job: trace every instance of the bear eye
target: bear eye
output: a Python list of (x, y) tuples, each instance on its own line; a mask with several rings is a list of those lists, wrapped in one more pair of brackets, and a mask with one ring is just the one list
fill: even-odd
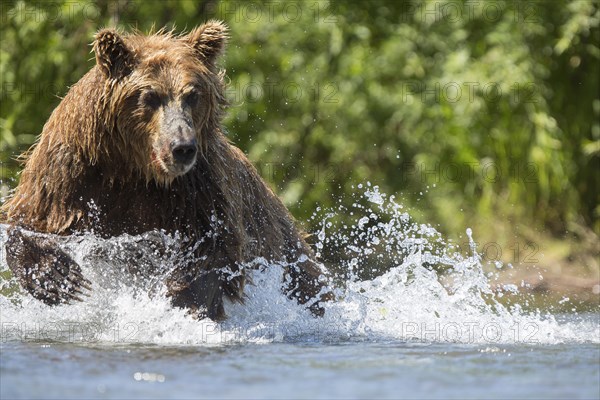
[(195, 90), (192, 90), (186, 94), (185, 94), (183, 99), (186, 105), (192, 107), (196, 106), (199, 100), (199, 93), (197, 89), (193, 89)]
[(147, 91), (142, 94), (141, 99), (142, 104), (152, 109), (156, 109), (161, 106), (162, 102), (162, 101), (158, 93), (153, 91)]

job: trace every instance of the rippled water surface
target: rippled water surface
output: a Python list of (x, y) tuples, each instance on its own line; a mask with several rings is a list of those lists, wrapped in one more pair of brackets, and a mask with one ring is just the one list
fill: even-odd
[(600, 392), (599, 360), (600, 352), (597, 344), (568, 344), (533, 346), (501, 345), (497, 346), (436, 343), (409, 343), (397, 341), (349, 341), (330, 343), (305, 341), (289, 343), (251, 344), (212, 347), (198, 346), (99, 346), (63, 344), (2, 343), (2, 398), (92, 398), (96, 397), (119, 398), (197, 398), (529, 398), (597, 398)]
[[(15, 280), (5, 279), (0, 283), (0, 393), (2, 398), (198, 398), (598, 398), (600, 394), (600, 313), (556, 315), (546, 312), (525, 312), (517, 303), (510, 308), (500, 304), (476, 252), (456, 248), (430, 226), (415, 224), (394, 200), (368, 186), (351, 209), (319, 210), (314, 217), (319, 225), (316, 248), (324, 257), (342, 248), (337, 262), (336, 301), (325, 305), (325, 317), (316, 318), (281, 292), (285, 265), (254, 263), (262, 268), (248, 270), (254, 284), (247, 287), (247, 304), (226, 304), (227, 320), (221, 324), (197, 320), (170, 305), (161, 283), (164, 277), (154, 274), (141, 283), (128, 276), (128, 262), (143, 257), (145, 266), (167, 272), (173, 260), (154, 257), (145, 237), (124, 236), (102, 241), (90, 233), (60, 240), (62, 248), (81, 264), (84, 275), (93, 282), (92, 294), (81, 303), (50, 308), (13, 289)], [(0, 247), (3, 253), (7, 227), (0, 227)], [(178, 238), (159, 235), (166, 245), (176, 245)], [(2, 260), (0, 270), (6, 275), (7, 266)], [(465, 239), (473, 243), (469, 229)], [(506, 287), (512, 293), (520, 288)]]

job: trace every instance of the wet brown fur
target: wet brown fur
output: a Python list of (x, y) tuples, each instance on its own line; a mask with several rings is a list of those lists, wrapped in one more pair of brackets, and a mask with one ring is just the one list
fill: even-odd
[[(316, 297), (324, 285), (319, 277), (322, 272), (291, 215), (277, 197), (267, 186), (242, 152), (228, 141), (223, 132), (221, 120), (226, 104), (224, 93), (224, 74), (214, 62), (223, 51), (227, 37), (226, 27), (218, 21), (211, 21), (180, 37), (164, 30), (148, 36), (138, 34), (122, 35), (113, 30), (100, 30), (94, 43), (97, 65), (72, 87), (46, 123), (38, 142), (26, 156), (26, 164), (15, 192), (2, 208), (2, 219), (8, 224), (40, 232), (64, 235), (93, 230), (95, 234), (107, 237), (162, 229), (169, 233), (179, 232), (189, 238), (190, 246), (212, 230), (219, 231), (195, 250), (195, 261), (186, 262), (168, 278), (169, 293), (175, 305), (189, 308), (198, 315), (219, 319), (224, 317), (222, 298), (223, 293), (233, 300), (243, 300), (244, 273), (239, 268), (240, 263), (260, 257), (275, 261), (294, 261), (304, 253), (308, 259), (289, 271), (292, 281), (289, 291), (302, 304)], [(178, 102), (191, 87), (200, 92), (200, 100), (190, 113), (198, 144), (198, 158), (190, 172), (179, 176), (170, 174), (162, 161), (165, 137), (161, 123), (162, 113), (140, 106), (141, 98), (149, 87), (169, 101)], [(25, 258), (13, 256), (10, 266), (25, 287), (33, 285), (25, 276)], [(8, 253), (32, 253), (31, 245), (18, 247), (23, 240), (13, 240)], [(320, 310), (316, 303), (311, 308), (319, 314)], [(230, 275), (219, 268), (229, 269)]]

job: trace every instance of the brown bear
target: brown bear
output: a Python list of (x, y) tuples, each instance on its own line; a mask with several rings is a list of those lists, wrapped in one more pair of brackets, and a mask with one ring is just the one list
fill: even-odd
[(234, 301), (242, 301), (245, 278), (243, 264), (258, 257), (287, 265), (287, 293), (316, 314), (322, 314), (320, 302), (331, 298), (324, 272), (287, 209), (261, 178), (244, 154), (226, 139), (221, 121), (227, 103), (224, 94), (224, 73), (215, 64), (227, 41), (227, 27), (220, 21), (210, 21), (186, 34), (177, 35), (163, 30), (147, 36), (139, 34), (121, 34), (111, 29), (103, 29), (96, 34), (93, 46), (97, 64), (73, 86), (49, 118), (36, 145), (25, 155), (26, 163), (16, 190), (2, 207), (2, 222), (10, 226), (6, 247), (7, 263), (23, 287), (36, 298), (48, 304), (60, 304), (76, 299), (91, 286), (76, 262), (59, 248), (51, 236), (31, 235), (27, 231), (65, 235), (91, 231), (103, 237), (158, 231), (182, 234), (188, 253), (165, 280), (173, 306), (187, 308), (196, 316), (220, 320), (224, 318), (223, 295)]

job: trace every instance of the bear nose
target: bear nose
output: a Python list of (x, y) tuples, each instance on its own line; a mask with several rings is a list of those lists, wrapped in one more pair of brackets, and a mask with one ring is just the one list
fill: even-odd
[(197, 144), (196, 140), (189, 142), (176, 142), (172, 147), (172, 152), (173, 158), (177, 163), (184, 164), (188, 164), (195, 158), (197, 150)]

